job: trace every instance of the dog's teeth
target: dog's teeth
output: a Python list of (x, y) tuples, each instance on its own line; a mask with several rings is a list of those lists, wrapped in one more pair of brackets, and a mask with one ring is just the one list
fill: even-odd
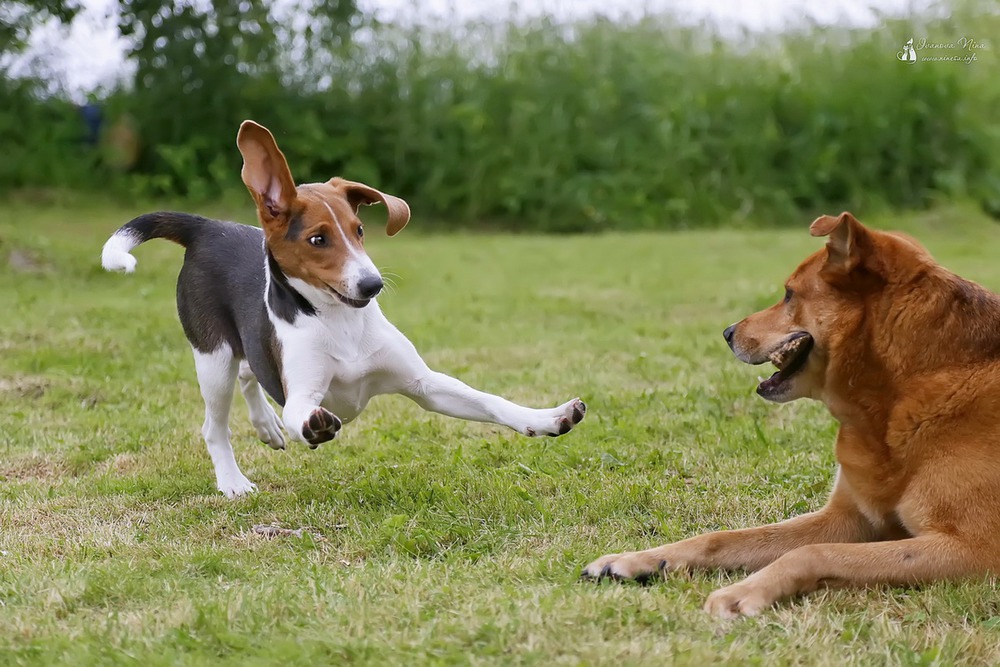
[(764, 382), (765, 380), (766, 379), (762, 376), (758, 375), (757, 380), (758, 378), (758, 382)]

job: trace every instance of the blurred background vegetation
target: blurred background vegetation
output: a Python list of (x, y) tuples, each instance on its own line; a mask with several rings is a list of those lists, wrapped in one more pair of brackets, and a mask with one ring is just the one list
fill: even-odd
[[(251, 117), (272, 128), (300, 183), (342, 175), (406, 197), (427, 225), (561, 231), (801, 223), (803, 216), (840, 210), (921, 209), (940, 201), (967, 200), (1000, 218), (1000, 96), (1000, 14), (994, 1), (956, 0), (934, 5), (922, 13), (889, 17), (873, 28), (802, 23), (778, 32), (723, 32), (710, 23), (686, 24), (666, 14), (619, 20), (536, 18), (431, 27), (380, 22), (359, 12), (353, 0), (297, 0), (278, 14), (271, 0), (213, 0), (194, 4), (151, 0), (120, 1), (119, 29), (130, 45), (131, 79), (79, 106), (49, 81), (11, 73), (10, 64), (40, 21), (71, 21), (79, 7), (73, 0), (21, 0), (0, 4), (0, 193), (79, 191), (135, 200), (184, 197), (192, 206), (241, 190), (235, 135), (240, 120)], [(974, 63), (897, 61), (896, 54), (908, 38), (921, 36), (937, 42), (969, 37), (985, 44)]]

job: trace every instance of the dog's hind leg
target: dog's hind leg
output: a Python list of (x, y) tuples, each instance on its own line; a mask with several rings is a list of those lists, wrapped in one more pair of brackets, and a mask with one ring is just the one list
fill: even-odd
[(229, 347), (223, 345), (214, 351), (206, 353), (194, 350), (195, 366), (206, 409), (206, 416), (202, 431), (215, 471), (218, 489), (230, 499), (255, 491), (257, 487), (243, 475), (236, 462), (230, 441), (231, 434), (228, 422), (238, 367), (238, 363)]
[(240, 361), (238, 375), (240, 387), (248, 408), (250, 420), (254, 426), (260, 440), (274, 449), (285, 449), (285, 440), (281, 430), (281, 421), (266, 397), (262, 388), (245, 358)]

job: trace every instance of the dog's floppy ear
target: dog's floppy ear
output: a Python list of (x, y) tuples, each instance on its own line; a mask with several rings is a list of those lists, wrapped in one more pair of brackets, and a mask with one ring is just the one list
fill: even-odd
[(381, 203), (386, 206), (388, 215), (386, 230), (388, 236), (393, 236), (403, 229), (410, 219), (410, 210), (408, 204), (400, 198), (382, 192), (364, 184), (350, 181), (337, 177), (329, 181), (330, 184), (343, 190), (348, 201), (356, 213), (360, 206)]
[(810, 232), (813, 237), (828, 236), (827, 245), (827, 268), (847, 273), (853, 269), (860, 263), (862, 249), (867, 246), (865, 239), (868, 230), (849, 212), (844, 212), (837, 217), (827, 215), (821, 216), (812, 222), (810, 226)]
[(264, 127), (250, 120), (246, 120), (241, 124), (236, 142), (245, 162), (241, 173), (242, 179), (254, 199), (263, 222), (278, 221), (287, 217), (296, 196), (296, 191), (293, 179), (285, 158), (279, 149), (271, 133)]

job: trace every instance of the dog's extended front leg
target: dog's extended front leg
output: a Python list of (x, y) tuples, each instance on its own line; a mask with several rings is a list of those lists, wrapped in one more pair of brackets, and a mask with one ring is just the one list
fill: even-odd
[(390, 377), (391, 391), (407, 396), (427, 410), (466, 420), (500, 424), (529, 436), (557, 436), (568, 432), (585, 417), (586, 405), (577, 397), (555, 408), (547, 409), (527, 408), (500, 397), (477, 390), (450, 376), (430, 369), (408, 339), (386, 321), (391, 333), (386, 351), (386, 369)]
[(752, 528), (709, 533), (646, 550), (605, 555), (585, 567), (582, 574), (583, 578), (644, 579), (678, 569), (744, 569), (755, 570), (765, 567), (787, 553), (805, 545), (838, 542), (861, 542), (876, 539), (877, 535), (872, 525), (854, 505), (849, 492), (843, 488), (839, 480), (826, 506), (819, 510), (778, 523)]
[(461, 419), (505, 425), (525, 435), (532, 436), (557, 436), (568, 432), (583, 419), (586, 412), (586, 406), (578, 397), (552, 409), (535, 409), (522, 406), (503, 398), (477, 390), (450, 376), (427, 369), (426, 373), (407, 383), (400, 389), (400, 393), (412, 399), (425, 409)]
[(420, 356), (413, 344), (387, 320), (383, 320), (386, 330), (380, 370), (384, 373), (387, 381), (381, 385), (379, 393), (398, 393), (408, 397), (427, 410), (462, 419), (503, 425), (529, 436), (557, 436), (568, 432), (586, 415), (586, 405), (577, 397), (557, 407), (548, 409), (535, 409), (522, 406), (503, 398), (477, 390), (450, 376), (430, 369)]
[(992, 547), (972, 548), (958, 537), (947, 534), (927, 534), (917, 537), (894, 541), (860, 544), (820, 544), (801, 547), (790, 552), (744, 580), (713, 592), (705, 602), (705, 610), (718, 617), (731, 618), (741, 615), (756, 615), (782, 599), (811, 592), (821, 587), (871, 586), (880, 584), (910, 585), (983, 574), (994, 570), (996, 561)]

